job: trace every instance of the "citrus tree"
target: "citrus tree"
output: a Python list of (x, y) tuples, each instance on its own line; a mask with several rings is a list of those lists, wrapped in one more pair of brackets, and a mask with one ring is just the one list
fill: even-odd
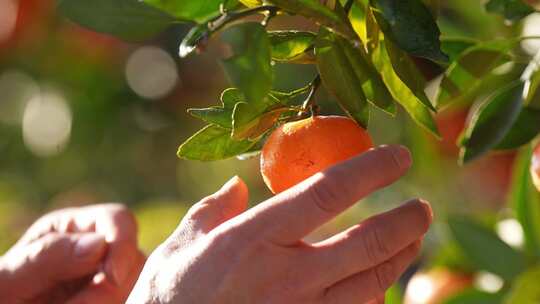
[[(71, 20), (85, 27), (131, 41), (143, 41), (181, 23), (193, 24), (189, 33), (178, 41), (178, 55), (182, 58), (204, 50), (210, 40), (220, 38), (224, 46), (221, 64), (232, 85), (219, 96), (219, 103), (213, 107), (190, 109), (188, 113), (208, 124), (180, 145), (178, 156), (184, 159), (206, 161), (257, 156), (272, 132), (284, 124), (320, 115), (320, 108), (315, 97), (321, 88), (331, 93), (342, 111), (362, 129), (368, 128), (371, 113), (378, 110), (392, 117), (402, 108), (420, 128), (437, 138), (441, 135), (432, 115), (450, 106), (473, 100), (480, 100), (471, 110), (466, 127), (457, 143), (460, 149), (459, 162), (466, 164), (491, 151), (520, 149), (520, 156), (516, 164), (511, 199), (514, 215), (523, 227), (526, 246), (518, 250), (503, 242), (494, 232), (492, 227), (468, 218), (450, 218), (447, 222), (459, 248), (476, 269), (496, 274), (505, 282), (499, 293), (489, 294), (472, 289), (456, 296), (452, 303), (534, 303), (540, 300), (540, 295), (534, 287), (540, 280), (540, 198), (534, 188), (532, 175), (539, 181), (540, 153), (536, 148), (536, 160), (531, 164), (534, 142), (540, 132), (540, 55), (530, 56), (519, 50), (520, 42), (540, 37), (515, 37), (482, 41), (442, 35), (437, 22), (440, 0), (267, 0), (206, 0), (124, 0), (112, 1), (58, 0), (58, 9)], [(275, 63), (315, 65), (318, 73), (310, 83), (291, 91), (279, 91), (274, 88), (274, 67)], [(533, 1), (509, 0), (489, 0), (485, 6), (487, 12), (499, 14), (509, 23), (516, 23), (536, 11)], [(312, 31), (295, 29), (275, 31), (269, 30), (272, 20), (284, 15), (301, 16), (312, 23)]]

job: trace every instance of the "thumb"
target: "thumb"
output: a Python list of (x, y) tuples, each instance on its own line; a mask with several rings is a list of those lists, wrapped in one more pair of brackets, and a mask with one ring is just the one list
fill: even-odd
[(230, 180), (219, 190), (215, 193), (203, 199), (192, 207), (182, 221), (181, 227), (187, 225), (191, 226), (192, 229), (198, 232), (207, 233), (226, 221), (240, 214), (246, 210), (248, 201), (248, 189), (245, 183), (239, 177), (235, 176)]
[(14, 280), (19, 283), (13, 286), (26, 286), (29, 295), (36, 296), (45, 292), (54, 287), (61, 282), (88, 276), (97, 272), (101, 261), (105, 256), (107, 248), (105, 240), (102, 236), (94, 233), (66, 234), (51, 233), (25, 246), (17, 248), (7, 263), (14, 265), (21, 265), (14, 271)]

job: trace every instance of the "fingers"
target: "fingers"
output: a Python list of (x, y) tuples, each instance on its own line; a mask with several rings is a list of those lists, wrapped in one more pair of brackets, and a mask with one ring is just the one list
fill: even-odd
[(239, 177), (235, 176), (225, 184), (222, 188), (212, 195), (205, 198), (190, 208), (190, 209), (180, 224), (165, 243), (163, 254), (167, 255), (176, 252), (181, 248), (190, 244), (200, 236), (209, 232), (221, 224), (237, 216), (246, 210), (248, 203), (248, 189), (245, 183)]
[(97, 277), (90, 283), (65, 303), (68, 304), (85, 304), (89, 303), (112, 304), (125, 303), (125, 302), (137, 279), (141, 271), (145, 261), (145, 257), (138, 249), (135, 253), (135, 260), (127, 277), (123, 284), (119, 286), (113, 284), (106, 279)]
[(269, 239), (276, 243), (286, 245), (293, 244), (316, 228), (337, 215), (365, 196), (394, 182), (406, 172), (411, 164), (411, 156), (406, 148), (398, 146), (382, 146), (339, 164), (313, 176), (302, 183), (280, 194), (247, 212), (245, 215), (249, 223), (246, 228), (256, 232), (266, 231)]
[(106, 243), (103, 237), (94, 233), (89, 233), (65, 235), (57, 234), (53, 233), (43, 237), (26, 246), (18, 247), (14, 252), (10, 252), (8, 258), (8, 266), (17, 268), (17, 272), (14, 275), (13, 280), (22, 283), (13, 285), (18, 286), (26, 286), (29, 288), (25, 291), (30, 298), (47, 290), (56, 284), (62, 281), (66, 281), (83, 277), (96, 273), (107, 249)]
[(248, 202), (248, 189), (244, 182), (239, 177), (235, 176), (225, 184), (222, 188), (212, 195), (205, 198), (193, 206), (183, 220), (183, 224), (189, 222), (193, 229), (200, 231), (203, 233), (207, 233), (222, 223), (240, 214), (246, 210)]
[(326, 293), (324, 294), (322, 303), (327, 304), (352, 304), (368, 302), (373, 299), (376, 299), (398, 280), (401, 275), (414, 260), (420, 249), (421, 242), (417, 241), (407, 247), (392, 258), (387, 261), (372, 268), (343, 280), (327, 289)]
[(137, 223), (132, 213), (124, 206), (120, 204), (104, 204), (79, 209), (74, 219), (78, 229), (90, 229), (94, 228), (96, 232), (104, 236), (108, 245), (108, 252), (104, 262), (104, 270), (109, 280), (117, 285), (122, 285), (134, 267), (138, 248), (137, 239)]
[(432, 221), (432, 214), (430, 206), (425, 202), (418, 200), (413, 200), (400, 207), (385, 213), (373, 217), (354, 227), (320, 243), (314, 245), (315, 249), (313, 256), (307, 261), (306, 267), (320, 271), (320, 273), (313, 276), (321, 279), (316, 284), (327, 286), (352, 275), (368, 269), (389, 259), (405, 248), (424, 236)]

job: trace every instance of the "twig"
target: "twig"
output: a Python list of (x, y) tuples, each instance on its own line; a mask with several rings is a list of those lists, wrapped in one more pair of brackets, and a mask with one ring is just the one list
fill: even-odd
[(315, 95), (321, 84), (321, 77), (319, 73), (310, 84), (311, 89), (302, 106), (303, 111), (299, 113), (299, 116), (302, 116), (305, 112), (310, 111), (312, 115), (317, 115), (319, 110), (317, 105), (316, 104), (315, 99)]
[(262, 12), (267, 12), (269, 16), (275, 16), (280, 9), (278, 7), (269, 5), (264, 5), (240, 11), (233, 12), (225, 11), (224, 9), (224, 13), (208, 21), (208, 29), (210, 34), (219, 30), (229, 23), (243, 18), (249, 16)]

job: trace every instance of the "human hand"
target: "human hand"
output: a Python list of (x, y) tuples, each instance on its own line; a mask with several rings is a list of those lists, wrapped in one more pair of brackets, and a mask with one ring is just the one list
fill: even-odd
[(384, 303), (384, 291), (393, 284), (418, 254), (421, 242), (432, 220), (431, 207), (420, 200), (414, 200), (396, 209), (373, 217), (322, 242), (311, 244), (304, 242), (302, 238), (370, 193), (392, 183), (405, 173), (412, 163), (407, 149), (394, 146), (387, 146), (371, 150), (362, 155), (337, 165), (272, 198), (245, 212), (248, 199), (248, 187), (239, 179), (235, 177), (216, 193), (193, 206), (174, 233), (151, 254), (128, 300), (128, 304), (150, 303), (171, 304), (209, 304), (298, 303), (313, 304)]
[(137, 246), (137, 229), (134, 217), (124, 206), (117, 204), (105, 204), (78, 208), (72, 208), (55, 211), (44, 216), (34, 223), (17, 243), (0, 260), (0, 302), (17, 304), (32, 303), (64, 303), (73, 304), (92, 303), (109, 304), (124, 303), (142, 268), (145, 258)]

